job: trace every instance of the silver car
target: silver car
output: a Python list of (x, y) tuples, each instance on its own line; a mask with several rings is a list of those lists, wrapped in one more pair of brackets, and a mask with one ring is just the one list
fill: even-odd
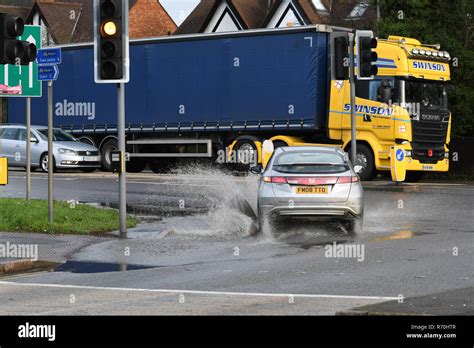
[[(53, 129), (53, 144), (54, 168), (61, 169), (79, 169), (85, 172), (92, 172), (100, 167), (101, 159), (99, 151), (96, 147), (81, 142), (69, 134), (60, 129)], [(16, 167), (26, 167), (26, 126), (20, 125), (0, 125), (0, 156), (8, 158), (9, 166)], [(31, 168), (40, 168), (47, 173), (48, 169), (48, 130), (46, 126), (31, 126), (31, 132), (30, 136), (31, 144)]]
[[(336, 147), (280, 147), (275, 150), (265, 170), (261, 176), (258, 194), (258, 209), (259, 219), (262, 224), (265, 218), (272, 222), (283, 219), (303, 219), (321, 221), (341, 221), (347, 232), (356, 232), (361, 230), (363, 221), (364, 207), (363, 189), (360, 180), (348, 158), (348, 154)], [(258, 168), (251, 168), (252, 173), (258, 172)]]

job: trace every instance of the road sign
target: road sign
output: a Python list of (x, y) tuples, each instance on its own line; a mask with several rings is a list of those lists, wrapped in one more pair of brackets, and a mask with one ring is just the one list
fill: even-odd
[[(42, 83), (37, 79), (38, 71), (38, 66), (36, 62), (32, 62), (28, 65), (23, 66), (19, 65), (0, 65), (0, 97), (42, 97)], [(36, 45), (38, 49), (41, 47), (41, 26), (30, 26), (26, 25), (24, 31), (23, 35), (18, 39), (30, 42)]]
[(390, 164), (392, 181), (399, 182), (405, 181), (406, 175), (407, 162), (405, 154), (405, 150), (398, 145), (396, 145), (391, 147), (390, 152)]
[(38, 50), (37, 58), (36, 61), (38, 65), (56, 65), (61, 64), (62, 57), (60, 48), (48, 48), (44, 49)]
[(56, 81), (59, 75), (59, 69), (57, 65), (53, 65), (51, 66), (39, 66), (38, 71), (38, 79), (41, 81)]
[(396, 156), (397, 160), (401, 162), (401, 160), (402, 162), (405, 156), (404, 150), (402, 149), (398, 149), (396, 152)]

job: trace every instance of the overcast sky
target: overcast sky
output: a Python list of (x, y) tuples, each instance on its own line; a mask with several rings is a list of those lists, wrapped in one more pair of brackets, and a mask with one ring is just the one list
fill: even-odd
[(176, 23), (179, 26), (186, 18), (197, 5), (201, 0), (160, 0), (160, 2), (170, 15)]

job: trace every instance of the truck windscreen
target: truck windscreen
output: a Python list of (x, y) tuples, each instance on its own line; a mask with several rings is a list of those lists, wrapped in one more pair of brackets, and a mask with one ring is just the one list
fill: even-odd
[(448, 105), (447, 94), (446, 89), (444, 85), (439, 83), (431, 83), (415, 81), (406, 81), (405, 86), (406, 90), (405, 94), (406, 102), (411, 103), (421, 103), (421, 107), (428, 108), (433, 108), (443, 110), (448, 110)]

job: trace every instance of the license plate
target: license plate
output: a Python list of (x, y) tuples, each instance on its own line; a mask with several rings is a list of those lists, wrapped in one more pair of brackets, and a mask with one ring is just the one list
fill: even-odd
[(297, 187), (296, 188), (296, 194), (327, 194), (329, 193), (329, 189), (328, 186), (299, 186)]
[(101, 159), (97, 156), (86, 156), (85, 158), (84, 156), (84, 161), (91, 162), (97, 162)]

